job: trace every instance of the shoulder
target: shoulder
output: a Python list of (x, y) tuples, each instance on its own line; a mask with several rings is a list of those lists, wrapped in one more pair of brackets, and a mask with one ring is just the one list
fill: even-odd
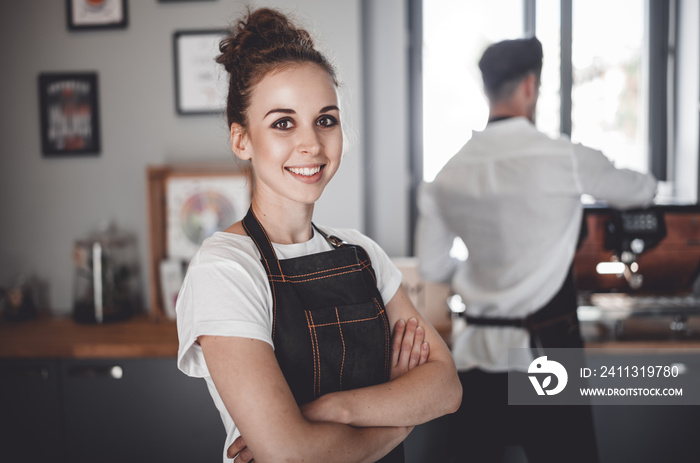
[(204, 241), (191, 261), (190, 266), (217, 264), (225, 264), (229, 263), (256, 262), (260, 259), (258, 251), (250, 237), (226, 232), (216, 232)]
[[(226, 282), (234, 286), (244, 285), (252, 283), (256, 286), (266, 287), (267, 283), (266, 274), (261, 262), (258, 250), (250, 237), (226, 232), (217, 232), (205, 240), (190, 262), (186, 277), (186, 283), (191, 284), (195, 281), (205, 282), (212, 278), (219, 282)], [(219, 289), (229, 287), (228, 285), (219, 285)]]

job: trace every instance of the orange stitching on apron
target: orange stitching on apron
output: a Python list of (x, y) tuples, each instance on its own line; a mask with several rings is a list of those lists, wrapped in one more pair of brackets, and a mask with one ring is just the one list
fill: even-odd
[[(254, 213), (252, 215), (253, 217), (259, 225), (264, 235), (270, 246), (270, 248), (275, 256), (276, 257), (272, 243), (267, 234), (266, 231), (260, 222), (257, 218)], [(284, 279), (284, 275), (281, 268), (279, 261), (279, 259), (277, 259), (277, 264), (280, 271), (280, 273), (282, 277), (282, 281), (286, 281)], [(263, 258), (264, 260), (264, 255)]]
[(349, 268), (355, 267), (358, 265), (356, 264), (351, 264), (346, 266), (336, 267), (332, 268), (310, 273), (304, 274), (296, 274), (292, 276), (287, 276), (288, 279), (295, 279), (299, 277), (303, 277), (323, 273)]
[(361, 322), (376, 320), (379, 316), (379, 315), (369, 318), (360, 319), (352, 320), (342, 321), (327, 323), (320, 324), (316, 325), (317, 324), (310, 325), (314, 328), (316, 328), (330, 326), (334, 326), (338, 324), (347, 324)]
[(305, 310), (307, 321), (307, 326), (309, 327), (313, 353), (314, 357), (314, 380), (313, 393), (316, 398), (320, 396), (320, 355), (318, 341), (316, 334), (315, 327), (313, 323), (313, 318), (309, 310)]
[(335, 306), (336, 317), (338, 321), (338, 327), (341, 339), (342, 346), (343, 350), (341, 365), (339, 377), (340, 390), (343, 390), (342, 383), (345, 355), (345, 344), (342, 329), (342, 325), (340, 320), (338, 310)]
[(272, 336), (274, 340), (276, 325), (277, 306), (276, 299), (276, 293), (275, 289), (274, 284), (270, 284), (272, 294), (273, 298), (273, 319)]
[(370, 269), (370, 272), (369, 272), (372, 277), (376, 286), (377, 282), (377, 281), (373, 271), (372, 272), (371, 265), (371, 261), (368, 256), (368, 259), (365, 261), (361, 261), (362, 266), (363, 269), (368, 268)]
[[(388, 325), (388, 317), (382, 317), (381, 318), (384, 325), (385, 351), (385, 370), (387, 373), (390, 372), (390, 336), (390, 328)], [(384, 311), (375, 296), (373, 299), (378, 309), (378, 316), (381, 316)]]
[(284, 276), (282, 277), (283, 279), (275, 278), (275, 276), (268, 275), (271, 280), (277, 282), (296, 283), (300, 283), (318, 280), (335, 276), (362, 271), (362, 269), (355, 269), (350, 271), (337, 273), (320, 277), (298, 280), (284, 279)]

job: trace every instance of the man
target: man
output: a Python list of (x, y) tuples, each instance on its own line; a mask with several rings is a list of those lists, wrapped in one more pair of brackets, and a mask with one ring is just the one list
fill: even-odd
[[(466, 304), (466, 328), (453, 339), (452, 349), (464, 390), (462, 408), (455, 414), (451, 430), (458, 461), (500, 462), (506, 446), (521, 444), (531, 463), (545, 461), (598, 462), (590, 408), (585, 406), (557, 407), (507, 406), (507, 370), (525, 371), (533, 358), (527, 348), (583, 347), (576, 312), (577, 304), (571, 269), (582, 218), (581, 193), (589, 194), (617, 208), (646, 206), (654, 199), (657, 181), (650, 175), (616, 168), (601, 152), (563, 139), (551, 139), (537, 130), (533, 124), (543, 59), (541, 43), (535, 38), (501, 41), (487, 48), (479, 63), (491, 111), (487, 127), (477, 134), (445, 165), (433, 182), (422, 185), (419, 197), (420, 217), (417, 236), (421, 275), (429, 281), (447, 282)], [(455, 236), (461, 238), (469, 251), (467, 261), (459, 261), (449, 256)], [(508, 348), (525, 348), (526, 356), (516, 365), (508, 365)]]

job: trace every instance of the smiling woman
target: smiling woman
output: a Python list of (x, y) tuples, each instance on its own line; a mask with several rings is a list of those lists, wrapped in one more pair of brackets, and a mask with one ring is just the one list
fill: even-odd
[(227, 108), (232, 150), (241, 160), (250, 161), (255, 181), (250, 210), (244, 219), (207, 239), (192, 260), (177, 300), (177, 319), (179, 340), (178, 367), (189, 376), (204, 377), (227, 430), (223, 461), (256, 462), (302, 461), (313, 462), (404, 462), (402, 442), (414, 426), (455, 411), (460, 404), (461, 388), (449, 350), (432, 326), (419, 314), (401, 287), (402, 275), (376, 243), (355, 230), (318, 227), (312, 223), (314, 205), (339, 168), (344, 147), (335, 73), (305, 30), (297, 28), (283, 14), (266, 8), (248, 13), (221, 44), (219, 60), (231, 75)]

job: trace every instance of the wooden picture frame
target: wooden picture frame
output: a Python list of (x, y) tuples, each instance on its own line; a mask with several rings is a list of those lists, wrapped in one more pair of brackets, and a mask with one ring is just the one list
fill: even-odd
[(176, 31), (173, 35), (173, 54), (175, 86), (175, 100), (177, 113), (181, 115), (204, 114), (221, 114), (225, 109), (228, 86), (228, 77), (224, 67), (214, 61), (219, 52), (219, 43), (226, 33), (222, 28), (217, 30), (186, 30)]
[[(205, 163), (150, 166), (147, 171), (148, 212), (150, 249), (149, 253), (150, 305), (149, 312), (154, 319), (172, 319), (172, 312), (166, 309), (173, 301), (166, 300), (168, 292), (172, 293), (171, 285), (163, 280), (166, 273), (172, 276), (173, 261), (182, 262), (184, 268), (199, 243), (194, 241), (188, 246), (172, 249), (173, 244), (181, 246), (186, 233), (180, 234), (175, 241), (171, 235), (180, 226), (177, 222), (177, 214), (183, 212), (183, 219), (187, 220), (207, 206), (213, 206), (214, 210), (220, 212), (228, 207), (221, 202), (230, 201), (229, 206), (235, 210), (231, 215), (219, 217), (217, 229), (226, 228), (242, 218), (247, 211), (252, 195), (252, 174), (248, 167), (243, 168), (232, 161), (231, 163)], [(178, 192), (172, 192), (172, 186), (176, 183), (180, 183)], [(169, 204), (175, 197), (178, 204)], [(166, 264), (171, 271), (164, 272)], [(232, 181), (227, 187), (226, 180)], [(206, 235), (198, 235), (200, 240)]]
[(68, 29), (73, 31), (103, 29), (123, 29), (127, 27), (128, 23), (128, 13), (127, 0), (66, 0), (67, 22)]
[(101, 149), (98, 96), (98, 75), (94, 72), (76, 72), (74, 73), (41, 73), (38, 77), (38, 82), (41, 140), (42, 151), (45, 156), (88, 155), (97, 155)]

